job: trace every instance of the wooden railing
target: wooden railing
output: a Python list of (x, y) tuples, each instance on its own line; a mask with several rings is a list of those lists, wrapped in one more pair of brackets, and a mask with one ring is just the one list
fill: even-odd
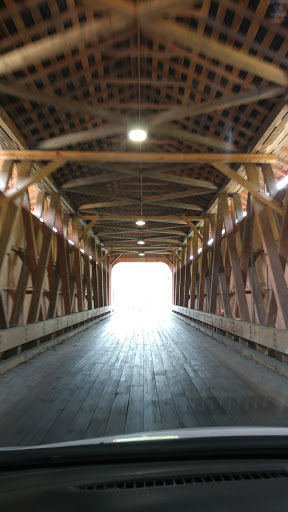
[(260, 351), (269, 355), (276, 355), (271, 351), (274, 351), (284, 355), (283, 361), (287, 359), (288, 349), (288, 330), (277, 329), (262, 325), (233, 319), (179, 306), (173, 304), (172, 311), (181, 317), (191, 319), (194, 323), (205, 327), (211, 331), (211, 335), (214, 332), (255, 349), (260, 349)]
[[(1, 372), (1, 367), (6, 368), (6, 359), (15, 358), (15, 365), (39, 353), (88, 327), (97, 321), (99, 321), (113, 312), (113, 306), (106, 306), (99, 308), (75, 313), (25, 325), (7, 329), (0, 330), (0, 357), (2, 361), (0, 364), (0, 374)], [(24, 353), (26, 357), (18, 357), (23, 355)]]

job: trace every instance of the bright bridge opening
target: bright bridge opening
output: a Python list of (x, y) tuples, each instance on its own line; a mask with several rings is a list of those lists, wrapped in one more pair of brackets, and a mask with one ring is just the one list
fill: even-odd
[(127, 262), (116, 264), (112, 271), (112, 303), (116, 312), (126, 312), (128, 311), (160, 314), (171, 310), (172, 298), (172, 273), (168, 265), (160, 262), (151, 263), (151, 262)]

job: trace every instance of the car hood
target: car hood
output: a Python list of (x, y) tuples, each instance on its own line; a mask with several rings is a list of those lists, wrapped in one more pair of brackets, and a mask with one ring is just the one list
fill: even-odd
[(282, 427), (210, 427), (208, 428), (186, 428), (182, 429), (145, 432), (126, 435), (108, 436), (66, 442), (62, 442), (44, 445), (30, 446), (0, 447), (0, 451), (26, 450), (57, 447), (90, 446), (102, 444), (125, 443), (135, 442), (164, 441), (183, 439), (201, 439), (241, 437), (262, 436), (269, 436), (273, 437), (278, 436), (288, 436), (288, 428)]

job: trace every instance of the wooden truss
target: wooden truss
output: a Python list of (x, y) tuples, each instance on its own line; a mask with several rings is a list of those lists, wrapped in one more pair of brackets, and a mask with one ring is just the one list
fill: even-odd
[(40, 191), (32, 214), (28, 194), (24, 193), (15, 202), (3, 203), (0, 212), (1, 233), (0, 240), (0, 268), (1, 274), (0, 319), (2, 328), (49, 319), (61, 315), (66, 315), (109, 305), (110, 286), (108, 267), (102, 260), (102, 250), (95, 237), (89, 238), (85, 235), (80, 243), (79, 233), (81, 230), (78, 219), (62, 212), (58, 194), (46, 194)]

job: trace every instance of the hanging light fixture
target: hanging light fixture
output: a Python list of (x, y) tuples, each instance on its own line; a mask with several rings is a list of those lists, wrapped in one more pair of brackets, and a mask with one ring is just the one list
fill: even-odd
[(143, 142), (146, 140), (147, 136), (147, 130), (144, 126), (139, 124), (130, 128), (128, 131), (128, 135), (129, 139), (133, 142)]
[(145, 243), (145, 241), (141, 239), (137, 241), (137, 244), (142, 245), (146, 244)]
[(139, 255), (140, 257), (144, 257), (145, 255), (145, 253), (144, 252), (140, 252)]
[[(135, 124), (130, 126), (128, 130), (128, 136), (131, 141), (140, 143), (140, 154), (141, 152), (141, 142), (145, 141), (148, 133), (147, 126), (142, 123), (141, 118), (141, 81), (140, 58), (140, 28), (138, 23), (137, 28), (137, 36), (138, 58), (138, 116), (138, 120)], [(140, 162), (140, 218), (136, 221), (136, 225), (142, 227), (147, 223), (142, 219), (143, 211), (143, 189), (142, 166), (142, 162)], [(145, 243), (142, 239), (137, 242), (140, 246)], [(139, 1), (137, 0), (137, 5)]]
[(145, 221), (141, 220), (137, 220), (139, 221), (136, 221), (136, 225), (140, 226), (144, 226), (146, 224)]

